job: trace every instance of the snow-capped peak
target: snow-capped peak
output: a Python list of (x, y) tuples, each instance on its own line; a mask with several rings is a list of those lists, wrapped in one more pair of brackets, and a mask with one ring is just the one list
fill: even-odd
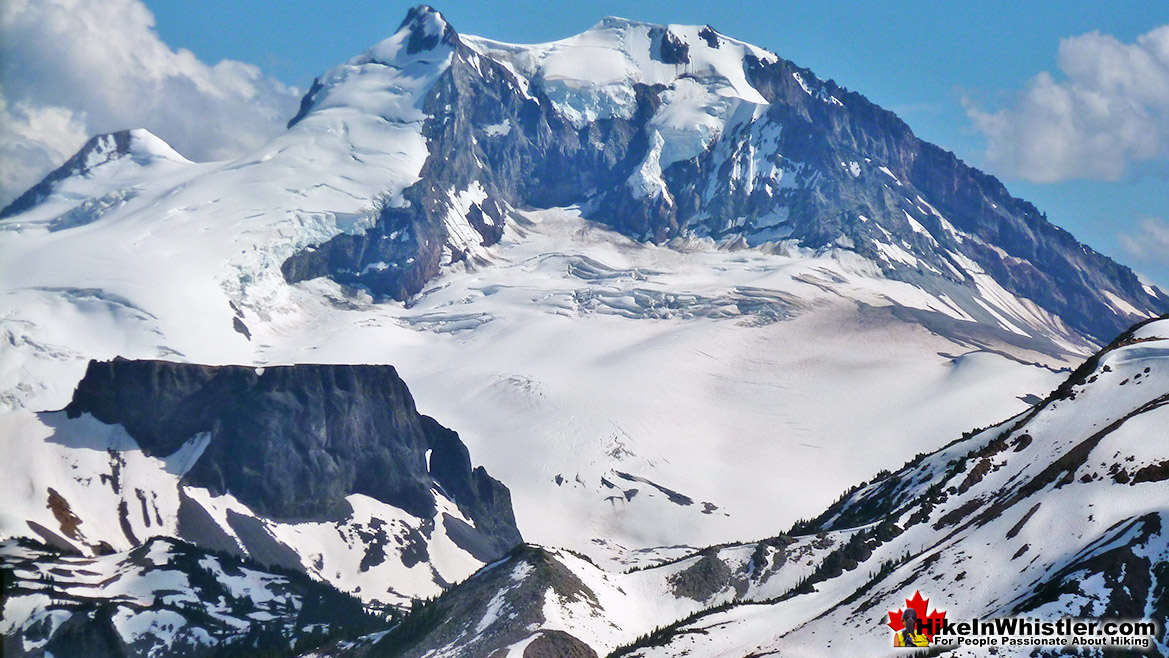
[(166, 142), (146, 129), (138, 128), (94, 136), (73, 156), (34, 187), (28, 190), (0, 212), (0, 220), (19, 214), (43, 202), (73, 179), (79, 182), (82, 188), (66, 195), (73, 199), (83, 199), (98, 191), (105, 192), (103, 179), (122, 178), (160, 163), (167, 165), (188, 165), (193, 163), (180, 154)]
[(316, 80), (302, 101), (299, 113), (288, 123), (291, 128), (313, 113), (333, 108), (351, 109), (395, 122), (421, 122), (425, 117), (421, 109), (422, 101), (438, 76), (448, 68), (459, 36), (439, 12), (423, 4), (410, 10), (395, 33), (346, 63), (332, 69)]
[(407, 44), (407, 51), (412, 54), (426, 50), (432, 50), (440, 45), (453, 46), (457, 41), (457, 34), (440, 12), (426, 5), (418, 5), (408, 11), (407, 15), (398, 29), (397, 34), (407, 33), (408, 37)]
[(658, 25), (608, 16), (583, 33), (559, 41), (529, 45), (508, 44), (465, 35), (462, 41), (480, 54), (502, 62), (525, 81), (539, 88), (577, 124), (601, 117), (621, 115), (632, 106), (631, 84), (671, 86), (683, 79), (696, 81), (712, 89), (715, 96), (739, 99), (764, 105), (768, 102), (746, 79), (743, 62), (747, 56), (774, 62), (777, 57), (765, 51), (722, 36), (705, 26)]
[(450, 50), (458, 43), (458, 35), (441, 13), (425, 5), (420, 5), (410, 10), (395, 33), (355, 59), (351, 60), (350, 64), (374, 61), (388, 65), (401, 65), (413, 60), (446, 59)]
[(92, 138), (79, 153), (81, 161), (77, 163), (81, 173), (112, 160), (123, 157), (130, 157), (140, 164), (147, 164), (151, 161), (161, 159), (185, 164), (191, 162), (166, 142), (148, 130), (141, 128), (100, 135)]

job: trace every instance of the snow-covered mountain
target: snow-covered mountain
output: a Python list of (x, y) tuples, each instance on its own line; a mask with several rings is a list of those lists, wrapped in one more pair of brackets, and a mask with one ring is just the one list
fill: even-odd
[(203, 550), (176, 540), (155, 538), (126, 552), (86, 558), (61, 552), (20, 539), (0, 542), (0, 567), (4, 574), (3, 652), (10, 656), (87, 656), (91, 658), (112, 658), (120, 656), (254, 656), (277, 652), (289, 653), (384, 628), (392, 620), (368, 612), (361, 602), (292, 570), (273, 572), (257, 563)]
[[(881, 277), (911, 283), (948, 307), (945, 314), (993, 326), (1026, 339), (1105, 342), (1133, 321), (1169, 306), (1165, 293), (1139, 283), (1132, 272), (1078, 243), (992, 179), (917, 138), (894, 115), (764, 50), (727, 38), (708, 27), (658, 26), (610, 18), (578, 36), (549, 44), (518, 46), (458, 35), (437, 11), (418, 6), (393, 36), (316, 80), (286, 133), (252, 155), (218, 166), (192, 165), (148, 132), (136, 131), (100, 137), (1, 213), (22, 231), (74, 227), (110, 213), (231, 224), (240, 229), (297, 228), (288, 242), (263, 249), (291, 283), (322, 276), (400, 300), (417, 294), (449, 264), (489, 260), (514, 208), (582, 205), (585, 216), (638, 239), (662, 243), (679, 236), (753, 245), (776, 243), (816, 250), (843, 250), (866, 258)], [(234, 296), (258, 297), (245, 271)], [(157, 170), (143, 181), (142, 169)]]
[[(857, 535), (859, 523), (825, 526), (826, 538), (781, 538), (762, 546), (741, 544), (821, 513), (847, 487), (938, 448), (963, 432), (1024, 413), (1084, 358), (1133, 322), (1169, 310), (1169, 297), (1075, 240), (993, 179), (915, 137), (897, 117), (773, 54), (702, 27), (660, 26), (608, 18), (579, 36), (549, 44), (513, 45), (459, 34), (434, 9), (418, 7), (390, 38), (318, 78), (283, 135), (234, 162), (194, 163), (142, 129), (95, 137), (72, 159), (0, 213), (0, 308), (0, 536), (42, 542), (92, 558), (169, 537), (301, 572), (363, 600), (397, 604), (435, 595), (524, 539), (558, 549), (519, 549), (477, 586), (487, 600), (451, 592), (480, 631), (437, 630), (453, 648), (495, 637), (491, 600), (522, 566), (621, 588), (596, 613), (559, 607), (524, 611), (536, 626), (560, 618), (601, 625), (589, 636), (536, 638), (500, 628), (498, 638), (610, 650), (657, 626), (738, 596), (777, 597)], [(779, 557), (801, 554), (771, 586), (749, 576), (754, 552)], [(545, 594), (520, 577), (515, 602)], [(627, 594), (674, 591), (676, 576), (696, 597)], [(650, 566), (629, 585), (618, 570)], [(642, 609), (634, 624), (612, 618)], [(688, 558), (699, 546), (730, 545)]]
[[(915, 590), (931, 597), (931, 606), (968, 619), (1025, 614), (1038, 618), (1077, 617), (1145, 618), (1161, 623), (1156, 653), (1169, 650), (1164, 632), (1169, 613), (1165, 592), (1165, 566), (1169, 561), (1169, 538), (1166, 534), (1169, 494), (1169, 321), (1163, 320), (1131, 330), (1082, 365), (1046, 399), (1025, 414), (959, 440), (933, 454), (913, 461), (899, 472), (854, 491), (805, 529), (826, 532), (868, 532), (856, 568), (814, 585), (809, 592), (767, 605), (735, 608), (687, 622), (668, 633), (658, 647), (635, 651), (627, 655), (675, 655), (685, 646), (690, 656), (726, 655), (728, 651), (780, 651), (785, 655), (817, 655), (818, 647), (846, 655), (876, 654), (890, 643), (886, 612), (900, 609)], [(1000, 650), (1000, 655), (1035, 655), (1029, 646)], [(698, 626), (719, 629), (708, 636), (685, 632)], [(966, 648), (952, 655), (981, 655), (983, 650)], [(1050, 649), (1040, 655), (1060, 655), (1063, 649)], [(895, 537), (881, 537), (882, 525)]]
[[(527, 546), (492, 564), (413, 615), (389, 633), (312, 653), (316, 656), (547, 655), (638, 656), (895, 655), (887, 616), (920, 590), (932, 607), (963, 619), (1009, 616), (1150, 619), (1162, 622), (1153, 652), (1169, 651), (1164, 629), (1169, 610), (1165, 595), (1169, 541), (1169, 318), (1134, 328), (1080, 366), (1049, 396), (1026, 412), (985, 430), (968, 433), (936, 452), (916, 457), (900, 470), (853, 489), (818, 517), (765, 541), (712, 547), (685, 557), (626, 572), (606, 570), (571, 552)], [(999, 648), (997, 655), (1063, 655), (1063, 649)], [(985, 655), (985, 649), (964, 648), (947, 655)]]
[(402, 98), (369, 93), (371, 89), (397, 88), (402, 77), (431, 81), (431, 87), (413, 97), (430, 152), (403, 204), (388, 198), (371, 231), (340, 237), (295, 256), (283, 265), (290, 282), (323, 275), (399, 299), (418, 293), (444, 264), (483, 257), (482, 248), (500, 240), (509, 207), (584, 204), (586, 216), (639, 239), (663, 242), (678, 236), (703, 236), (755, 245), (787, 239), (809, 249), (844, 248), (872, 260), (885, 277), (911, 282), (978, 320), (1012, 329), (1010, 301), (995, 298), (998, 287), (1033, 304), (1034, 322), (1053, 315), (1077, 332), (1104, 342), (1151, 310), (1167, 308), (1169, 297), (1141, 285), (1131, 272), (1077, 243), (1072, 236), (1048, 223), (1034, 207), (1010, 196), (1002, 185), (932, 145), (922, 143), (892, 114), (770, 53), (719, 34), (709, 27), (659, 26), (608, 18), (581, 35), (550, 44), (518, 46), (458, 35), (437, 12), (423, 7), (412, 11), (395, 37), (318, 79), (292, 126), (337, 122), (337, 109), (399, 119)]

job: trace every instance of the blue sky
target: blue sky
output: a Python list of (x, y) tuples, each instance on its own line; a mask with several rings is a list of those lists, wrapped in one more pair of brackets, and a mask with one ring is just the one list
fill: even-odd
[[(581, 32), (608, 14), (659, 23), (711, 24), (721, 32), (767, 48), (898, 113), (922, 137), (954, 152), (966, 161), (1003, 179), (1013, 193), (1030, 201), (1085, 242), (1169, 289), (1169, 31), (1152, 36), (1157, 27), (1169, 25), (1169, 4), (1163, 0), (1123, 2), (816, 2), (471, 2), (434, 2), (458, 31), (513, 42), (549, 41)], [(200, 88), (213, 83), (228, 91), (252, 85), (234, 107), (206, 109), (203, 125), (184, 125), (177, 146), (186, 138), (195, 155), (216, 156), (265, 138), (264, 129), (294, 101), (294, 88), (305, 89), (314, 76), (390, 35), (412, 3), (363, 0), (335, 3), (282, 0), (145, 0), (160, 47), (190, 51), (206, 67), (190, 73)], [(267, 122), (221, 136), (222, 149), (199, 153), (200, 146), (218, 143), (202, 135), (239, 113), (246, 98), (269, 98)], [(67, 107), (75, 132), (102, 131), (119, 119), (116, 108)], [(2, 84), (10, 107), (25, 94), (50, 107), (52, 99), (17, 85), (10, 69)], [(140, 0), (104, 0), (89, 23), (101, 23), (100, 12), (134, 13)], [(118, 17), (106, 30), (150, 31), (141, 16), (136, 27)], [(1092, 116), (1092, 103), (1103, 94), (1115, 116)], [(1067, 122), (1064, 134), (1032, 129), (1054, 123), (1051, 111)], [(222, 61), (250, 63), (255, 69), (212, 66)], [(176, 55), (172, 67), (188, 66)], [(186, 88), (170, 93), (181, 98)]]

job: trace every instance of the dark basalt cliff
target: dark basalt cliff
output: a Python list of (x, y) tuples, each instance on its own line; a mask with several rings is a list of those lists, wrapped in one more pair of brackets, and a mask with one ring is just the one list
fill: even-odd
[[(293, 282), (323, 276), (401, 301), (417, 293), (446, 265), (468, 258), (468, 252), (450, 239), (443, 218), (452, 211), (451, 194), (479, 185), (487, 194), (465, 217), (487, 247), (501, 240), (508, 207), (546, 208), (580, 203), (585, 216), (642, 241), (662, 242), (686, 234), (722, 239), (742, 236), (750, 245), (789, 238), (811, 249), (848, 248), (879, 263), (887, 276), (956, 298), (978, 294), (973, 275), (985, 272), (1008, 290), (1061, 317), (1072, 328), (1104, 344), (1135, 319), (1115, 312), (1105, 291), (1153, 314), (1169, 311), (1169, 298), (1148, 293), (1131, 270), (1077, 242), (1069, 233), (1053, 225), (1033, 205), (1011, 196), (998, 180), (964, 164), (955, 155), (921, 140), (897, 116), (787, 60), (764, 61), (748, 53), (742, 61), (746, 79), (769, 103), (757, 118), (732, 123), (701, 155), (665, 167), (663, 194), (636, 194), (628, 182), (652, 151), (656, 130), (651, 121), (666, 97), (667, 86), (630, 83), (632, 99), (626, 113), (575, 125), (558, 111), (537, 78), (521, 84), (513, 70), (468, 46), (433, 9), (413, 9), (399, 29), (409, 31), (410, 41), (450, 53), (450, 64), (424, 100), (424, 134), (431, 150), (418, 182), (405, 192), (408, 206), (384, 208), (373, 228), (360, 235), (343, 235), (292, 256), (282, 265), (286, 280)], [(696, 48), (719, 48), (727, 39), (705, 27), (699, 43), (688, 44), (666, 27), (651, 28), (651, 58), (685, 66)], [(297, 118), (305, 117), (329, 90), (314, 84)], [(881, 243), (894, 245), (912, 256), (897, 262), (883, 257)], [(744, 178), (742, 172), (775, 166), (784, 176)], [(442, 39), (420, 37), (436, 20), (443, 26)], [(490, 128), (508, 125), (506, 137), (495, 137)], [(983, 313), (973, 302), (966, 311), (977, 318)]]
[(326, 519), (346, 513), (345, 496), (362, 493), (426, 520), (435, 517), (434, 487), (442, 491), (476, 527), (465, 529), (465, 541), (481, 559), (501, 554), (520, 541), (508, 490), (481, 467), (472, 468), (468, 452), (456, 433), (417, 412), (408, 388), (391, 365), (301, 365), (258, 368), (239, 366), (211, 366), (119, 358), (106, 362), (92, 361), (65, 411), (72, 418), (86, 412), (104, 423), (122, 425), (148, 455), (169, 456), (198, 434), (209, 433), (210, 439), (200, 458), (182, 481), (218, 493), (230, 493), (257, 513), (278, 520)]

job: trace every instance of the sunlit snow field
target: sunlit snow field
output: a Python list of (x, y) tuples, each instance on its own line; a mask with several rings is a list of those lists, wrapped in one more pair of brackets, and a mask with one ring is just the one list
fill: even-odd
[[(1027, 407), (1021, 396), (1046, 394), (1064, 375), (943, 338), (890, 314), (891, 303), (944, 312), (947, 305), (916, 288), (880, 278), (872, 264), (847, 253), (810, 254), (780, 249), (733, 250), (698, 241), (656, 246), (634, 242), (566, 210), (518, 213), (503, 242), (485, 253), (489, 262), (450, 271), (410, 303), (375, 303), (367, 295), (320, 280), (288, 287), (281, 279), (271, 252), (286, 252), (291, 240), (278, 225), (262, 232), (205, 232), (209, 244), (190, 249), (191, 227), (172, 235), (163, 222), (147, 231), (127, 222), (148, 257), (136, 268), (130, 260), (93, 259), (79, 263), (94, 288), (82, 292), (54, 287), (53, 278), (76, 279), (76, 273), (29, 270), (12, 274), (6, 296), (21, 300), (2, 322), (14, 346), (4, 352), (3, 374), (10, 404), (39, 410), (63, 408), (88, 358), (134, 357), (264, 365), (316, 362), (395, 364), (424, 412), (456, 430), (470, 447), (472, 458), (511, 488), (519, 526), (527, 540), (578, 549), (603, 559), (633, 560), (621, 550), (675, 544), (694, 545), (766, 536), (822, 509), (847, 487), (954, 439), (965, 430), (1001, 420)], [(102, 240), (129, 240), (125, 233), (109, 227), (63, 245), (103, 253)], [(185, 262), (185, 253), (218, 254), (230, 264)], [(252, 339), (234, 331), (232, 302), (241, 310)], [(1028, 360), (1068, 363), (998, 344)], [(154, 259), (171, 250), (172, 269)]]

